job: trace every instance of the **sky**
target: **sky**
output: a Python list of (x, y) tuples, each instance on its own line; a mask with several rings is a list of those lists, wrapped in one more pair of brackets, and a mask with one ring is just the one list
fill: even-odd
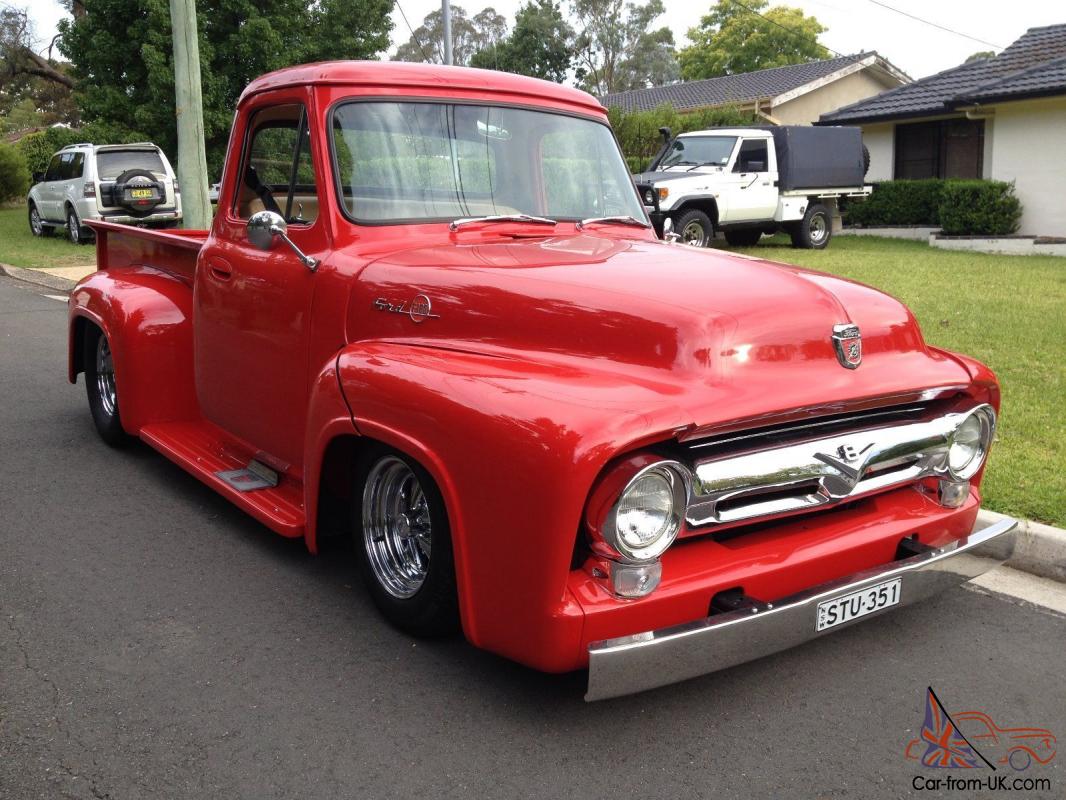
[[(873, 49), (915, 79), (958, 65), (974, 52), (991, 49), (997, 51), (1010, 44), (1028, 28), (1066, 22), (1066, 5), (1059, 0), (1013, 0), (1007, 5), (998, 0), (882, 0), (887, 5), (957, 32), (951, 33), (909, 18), (879, 5), (872, 0), (784, 0), (783, 4), (801, 8), (808, 15), (814, 15), (828, 30), (819, 39), (829, 49), (846, 55)], [(686, 43), (685, 34), (712, 5), (711, 0), (696, 4), (689, 0), (664, 0), (667, 12), (658, 24), (671, 27), (680, 46)], [(55, 34), (56, 22), (66, 14), (57, 0), (5, 0), (12, 5), (28, 5), (36, 24), (39, 39), (45, 43)], [(512, 23), (514, 13), (525, 0), (457, 0), (471, 16), (486, 5), (491, 5)], [(427, 14), (440, 6), (439, 0), (398, 0), (412, 26), (416, 28)], [(410, 34), (398, 11), (394, 9), (393, 47), (407, 40)]]

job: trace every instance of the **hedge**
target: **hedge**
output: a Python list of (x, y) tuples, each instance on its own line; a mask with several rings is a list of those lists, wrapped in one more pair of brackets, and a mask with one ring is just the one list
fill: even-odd
[(0, 203), (25, 197), (30, 185), (30, 172), (27, 166), (25, 157), (16, 147), (0, 142)]
[(662, 146), (662, 138), (658, 131), (659, 127), (669, 127), (674, 135), (686, 132), (717, 127), (747, 126), (760, 123), (753, 114), (729, 107), (706, 109), (683, 114), (667, 104), (650, 111), (627, 112), (617, 107), (608, 108), (609, 118), (631, 172), (643, 172)]
[(1003, 235), (1017, 230), (1022, 206), (1013, 192), (1013, 184), (996, 181), (948, 179), (886, 181), (877, 184), (869, 197), (863, 200), (850, 200), (843, 211), (847, 224), (867, 226), (898, 226), (907, 225), (939, 227), (948, 235)]
[(872, 194), (864, 200), (849, 200), (846, 210), (846, 221), (850, 224), (869, 226), (920, 225), (935, 227), (939, 225), (939, 206), (945, 181), (940, 179), (887, 181), (877, 184)]
[(952, 180), (946, 182), (943, 188), (939, 212), (940, 224), (943, 233), (949, 235), (1008, 235), (1018, 230), (1022, 209), (1021, 203), (1015, 195), (1013, 182), (970, 180)]

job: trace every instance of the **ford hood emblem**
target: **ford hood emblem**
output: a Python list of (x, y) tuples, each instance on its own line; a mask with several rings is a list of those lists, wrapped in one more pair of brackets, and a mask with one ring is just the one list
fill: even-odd
[(834, 325), (832, 335), (832, 339), (838, 360), (843, 367), (850, 369), (856, 369), (862, 362), (862, 346), (861, 333), (858, 326), (850, 323)]

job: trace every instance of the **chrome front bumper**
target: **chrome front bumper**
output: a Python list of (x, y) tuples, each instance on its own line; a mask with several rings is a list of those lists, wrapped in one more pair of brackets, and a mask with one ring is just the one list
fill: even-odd
[[(592, 643), (589, 647), (589, 684), (585, 699), (592, 701), (644, 691), (744, 663), (786, 649), (889, 610), (915, 602), (972, 579), (1007, 560), (1013, 551), (1016, 520), (1007, 519), (974, 531), (966, 537), (943, 547), (811, 588), (796, 595), (750, 609), (722, 614), (668, 628)], [(897, 577), (902, 580), (900, 603), (821, 632), (816, 632), (816, 611), (818, 604)]]

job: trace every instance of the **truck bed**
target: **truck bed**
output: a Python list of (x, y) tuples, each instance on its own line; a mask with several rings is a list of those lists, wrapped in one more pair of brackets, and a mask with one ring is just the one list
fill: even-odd
[(170, 274), (191, 286), (194, 278), (197, 257), (208, 236), (208, 230), (174, 229), (158, 230), (100, 221), (86, 221), (86, 226), (92, 228), (96, 237), (97, 270), (121, 267), (146, 265)]

